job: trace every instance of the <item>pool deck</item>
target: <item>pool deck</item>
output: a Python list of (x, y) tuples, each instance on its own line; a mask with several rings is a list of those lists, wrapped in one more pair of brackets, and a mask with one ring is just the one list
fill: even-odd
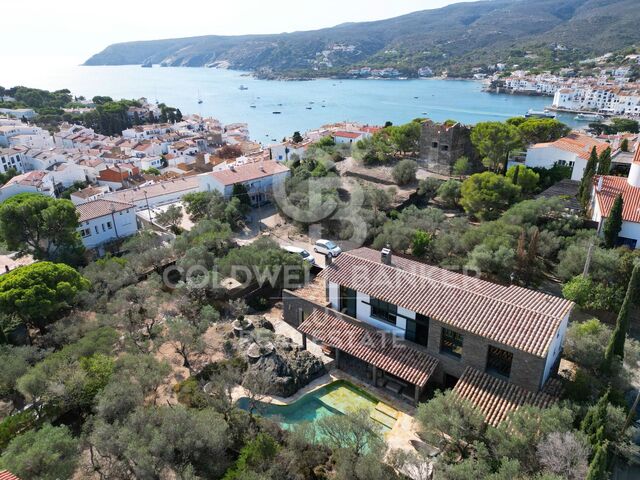
[[(385, 434), (385, 439), (390, 449), (415, 450), (410, 441), (419, 441), (417, 434), (418, 425), (414, 418), (415, 412), (415, 407), (392, 395), (387, 391), (365, 382), (343, 371), (333, 368), (333, 359), (323, 354), (319, 346), (311, 342), (307, 342), (307, 350), (320, 358), (330, 371), (301, 389), (293, 395), (286, 398), (275, 396), (266, 396), (259, 398), (262, 402), (280, 405), (288, 405), (298, 400), (303, 396), (338, 380), (345, 380), (366, 391), (384, 403), (390, 406), (399, 412), (398, 418), (390, 431)], [(289, 337), (297, 344), (302, 345), (302, 336), (296, 329), (282, 320), (279, 309), (275, 309), (265, 315), (274, 326), (276, 333)], [(239, 386), (232, 391), (232, 397), (234, 401), (241, 397), (248, 396), (248, 392), (243, 387)]]

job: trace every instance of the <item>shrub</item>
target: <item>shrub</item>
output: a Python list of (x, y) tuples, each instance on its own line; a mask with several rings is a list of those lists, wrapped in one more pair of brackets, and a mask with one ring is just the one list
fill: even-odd
[(445, 206), (449, 208), (453, 208), (457, 206), (460, 200), (461, 194), (461, 189), (462, 183), (456, 180), (449, 180), (441, 184), (437, 191), (437, 195), (442, 201)]
[(392, 173), (393, 178), (395, 182), (399, 185), (406, 185), (416, 181), (416, 172), (418, 168), (418, 164), (412, 160), (403, 160), (394, 166)]
[(484, 172), (482, 173), (473, 175), (464, 181), (461, 188), (461, 198), (460, 203), (466, 212), (482, 220), (492, 220), (498, 218), (501, 212), (505, 210), (519, 199), (521, 188), (512, 184), (510, 180), (500, 175), (490, 172)]

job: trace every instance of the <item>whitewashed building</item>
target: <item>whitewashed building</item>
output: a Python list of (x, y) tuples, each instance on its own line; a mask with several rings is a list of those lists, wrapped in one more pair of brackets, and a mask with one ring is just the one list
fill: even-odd
[[(526, 155), (525, 166), (532, 168), (538, 167), (550, 169), (555, 165), (559, 165), (571, 167), (572, 171), (571, 180), (581, 180), (588, 160), (592, 150), (595, 146), (598, 155), (611, 146), (607, 143), (580, 133), (573, 132), (567, 136), (552, 142), (535, 144), (529, 147)], [(510, 161), (510, 166), (516, 164)]]
[(136, 233), (138, 229), (134, 205), (110, 200), (100, 199), (88, 202), (76, 206), (79, 216), (79, 223), (78, 232), (80, 233), (84, 246), (89, 249), (95, 248), (118, 239), (125, 238)]
[(611, 209), (618, 195), (622, 195), (623, 201), (623, 222), (621, 230), (618, 236), (618, 244), (634, 249), (640, 248), (640, 148), (636, 148), (636, 153), (627, 178), (614, 176), (601, 176), (596, 178), (594, 186), (590, 211), (592, 220), (599, 223), (598, 231), (602, 233), (605, 222), (610, 215)]

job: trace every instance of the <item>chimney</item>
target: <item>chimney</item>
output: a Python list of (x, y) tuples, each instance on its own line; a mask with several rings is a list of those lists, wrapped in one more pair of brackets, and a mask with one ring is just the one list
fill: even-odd
[(381, 262), (384, 264), (388, 265), (392, 265), (392, 254), (391, 250), (388, 244), (386, 247), (381, 250)]
[(598, 180), (597, 186), (596, 188), (597, 192), (601, 192), (603, 187), (603, 185), (604, 177), (601, 175)]
[(328, 267), (332, 265), (333, 261), (333, 255), (329, 253), (325, 255), (325, 267)]

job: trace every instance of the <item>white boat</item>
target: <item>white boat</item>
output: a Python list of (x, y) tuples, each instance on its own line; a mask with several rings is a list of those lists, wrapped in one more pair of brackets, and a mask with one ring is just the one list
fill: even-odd
[(248, 90), (248, 87), (244, 85), (240, 85), (239, 88), (239, 90)]
[(580, 113), (574, 117), (575, 120), (588, 121), (602, 121), (606, 118), (604, 116), (596, 113)]
[(525, 115), (526, 118), (550, 118), (554, 119), (556, 118), (556, 114), (546, 109), (542, 111), (530, 109)]

